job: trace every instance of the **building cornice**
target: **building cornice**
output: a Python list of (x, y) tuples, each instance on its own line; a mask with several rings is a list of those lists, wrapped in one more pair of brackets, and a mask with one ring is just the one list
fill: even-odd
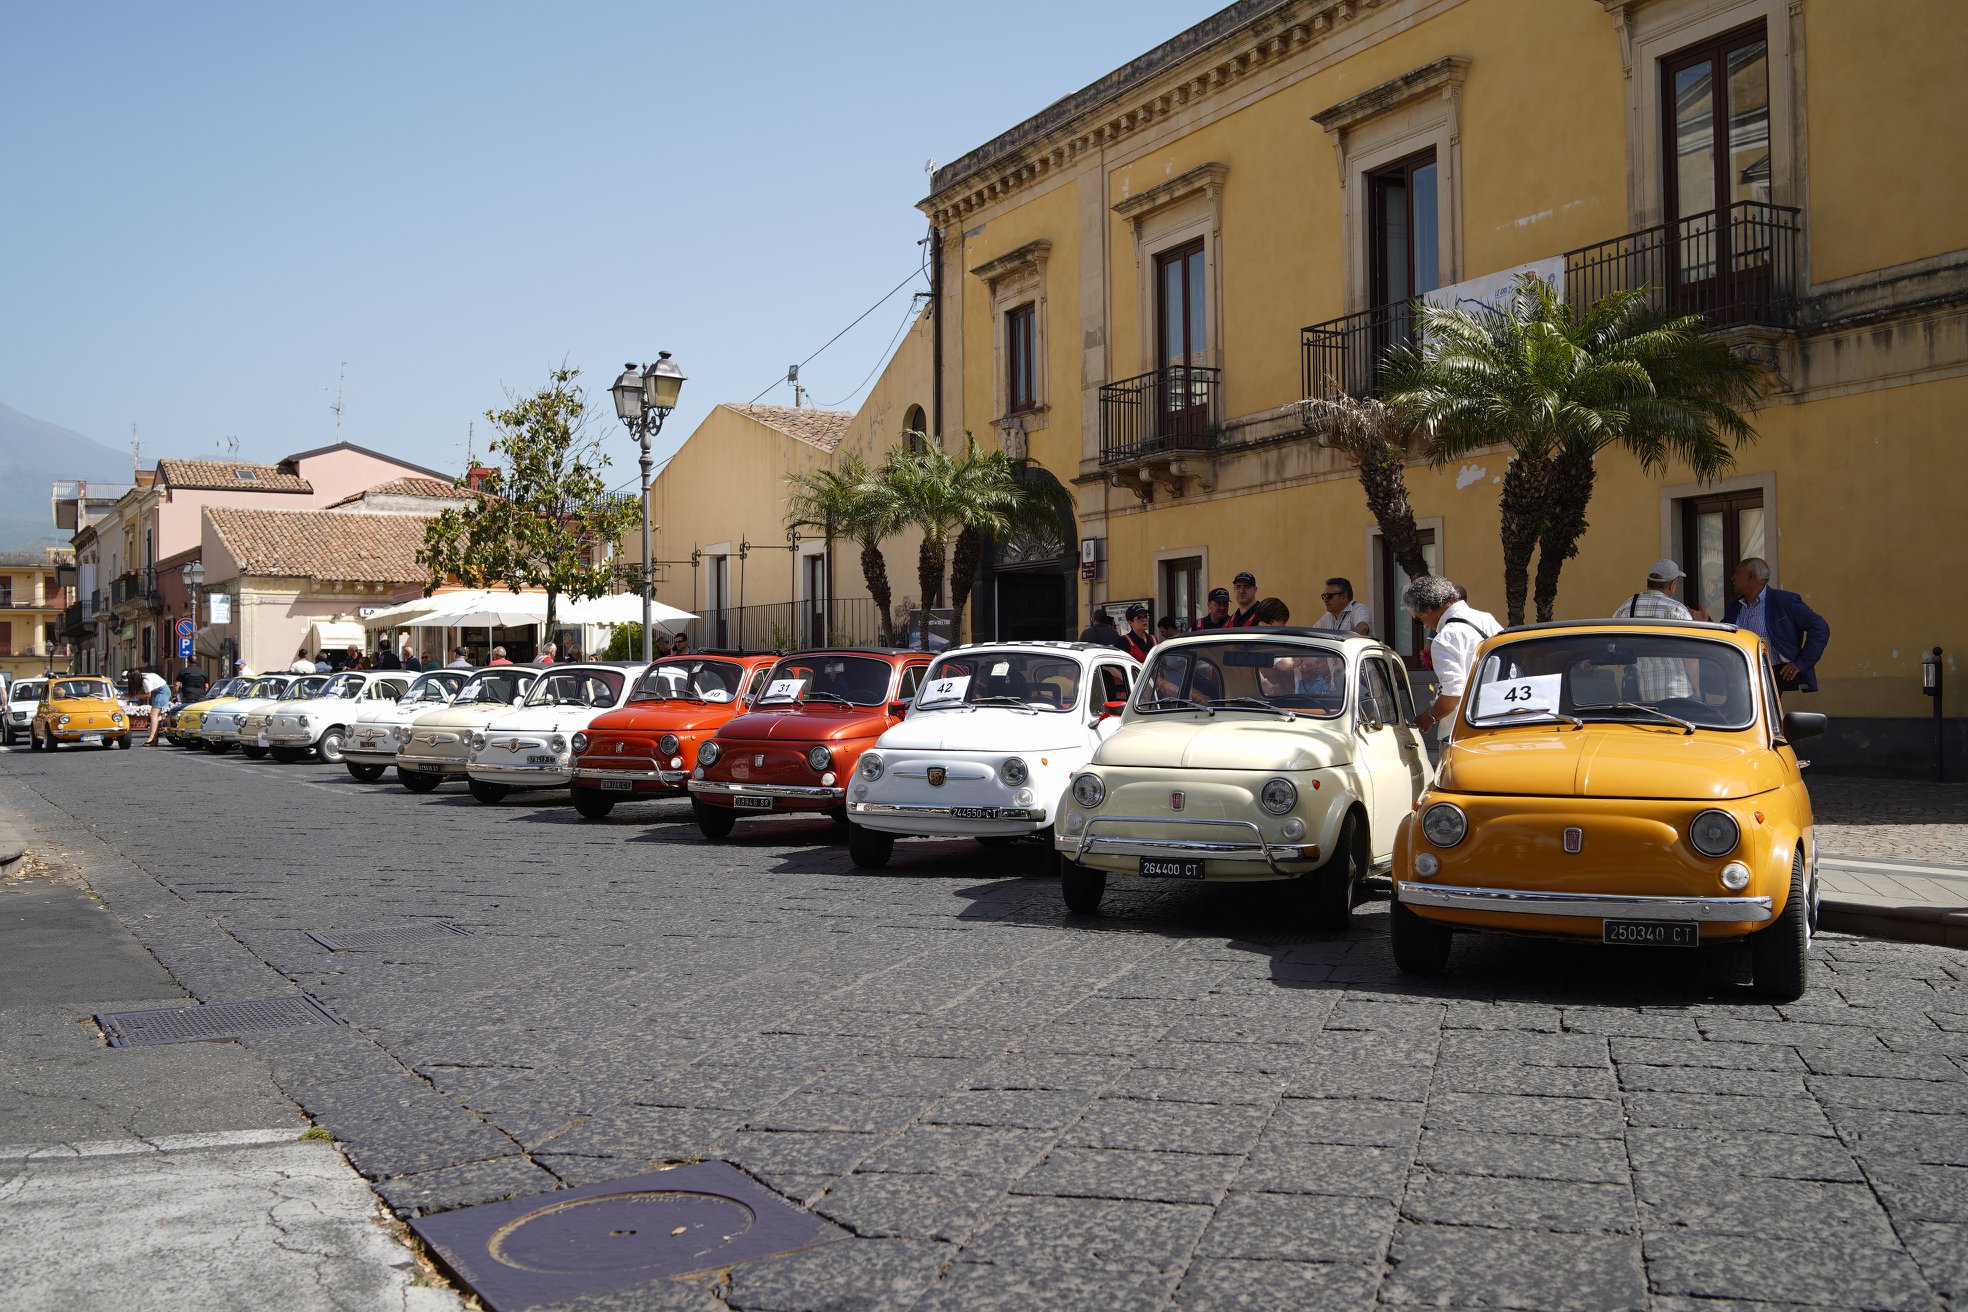
[(1361, 122), (1404, 104), (1438, 92), (1446, 87), (1458, 87), (1465, 79), (1472, 60), (1465, 57), (1446, 56), (1380, 84), (1311, 116), (1313, 121), (1330, 133), (1342, 135)]
[(971, 268), (970, 274), (992, 284), (1009, 275), (1029, 267), (1042, 270), (1049, 259), (1053, 242), (1048, 239), (1039, 239), (1027, 243), (1009, 252)]
[(1177, 177), (1119, 201), (1112, 206), (1114, 213), (1137, 223), (1143, 218), (1165, 207), (1202, 192), (1216, 193), (1220, 191), (1227, 175), (1228, 166), (1220, 162), (1210, 162), (1192, 169)]
[(1222, 96), (1282, 60), (1328, 40), (1369, 15), (1417, 7), (1426, 0), (1242, 0), (935, 172), (932, 193), (917, 204), (936, 227), (945, 227), (1029, 188), (1078, 163), (1088, 152), (1100, 152), (1167, 118)]

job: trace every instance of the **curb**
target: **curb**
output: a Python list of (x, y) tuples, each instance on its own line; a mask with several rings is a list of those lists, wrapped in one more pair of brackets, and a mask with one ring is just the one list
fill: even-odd
[(1893, 906), (1864, 901), (1847, 901), (1824, 896), (1820, 906), (1820, 924), (1827, 929), (1901, 941), (1968, 949), (1968, 909), (1928, 905)]
[(21, 832), (6, 815), (0, 813), (0, 871), (4, 871), (23, 856), (26, 848), (25, 838)]

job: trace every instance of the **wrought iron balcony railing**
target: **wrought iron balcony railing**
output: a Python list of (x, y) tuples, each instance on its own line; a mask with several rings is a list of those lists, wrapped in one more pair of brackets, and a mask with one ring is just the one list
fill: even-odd
[[(1650, 227), (1565, 254), (1564, 296), (1580, 314), (1612, 291), (1642, 290), (1651, 305), (1700, 315), (1712, 329), (1754, 325), (1785, 326), (1794, 323), (1798, 294), (1801, 211), (1759, 202), (1739, 202), (1728, 207)], [(1415, 317), (1410, 303), (1375, 306), (1301, 329), (1302, 394), (1308, 398), (1374, 395), (1383, 383), (1387, 348), (1412, 339)]]
[(1220, 431), (1220, 369), (1188, 365), (1174, 365), (1106, 385), (1100, 389), (1100, 462), (1105, 465), (1182, 452), (1214, 451)]

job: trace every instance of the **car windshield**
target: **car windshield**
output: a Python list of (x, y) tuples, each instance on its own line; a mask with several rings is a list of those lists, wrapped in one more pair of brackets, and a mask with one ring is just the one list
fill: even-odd
[(107, 681), (98, 679), (71, 679), (55, 682), (50, 700), (62, 700), (92, 698), (110, 698), (114, 695)]
[(447, 702), (464, 681), (463, 676), (438, 673), (430, 673), (422, 676), (412, 683), (397, 705), (404, 706), (424, 704), (435, 704)]
[(931, 667), (914, 701), (917, 710), (951, 709), (967, 706), (1005, 706), (1052, 712), (1072, 711), (1079, 704), (1082, 669), (1076, 660), (1049, 653), (1002, 651), (946, 654)]
[(276, 678), (264, 678), (254, 681), (242, 694), (242, 698), (264, 698), (269, 699), (278, 698), (289, 684), (287, 680)]
[(526, 692), (535, 677), (533, 671), (503, 670), (489, 670), (475, 674), (459, 691), (454, 703), (515, 704)]
[(24, 680), (15, 683), (9, 691), (9, 697), (16, 701), (33, 701), (41, 698), (46, 681), (36, 680)]
[(296, 680), (280, 693), (279, 700), (284, 701), (310, 699), (321, 695), (328, 682), (328, 676), (315, 675), (301, 678)]
[(1580, 633), (1525, 638), (1493, 649), (1481, 664), (1471, 685), (1466, 715), (1471, 724), (1490, 726), (1522, 720), (1531, 722), (1615, 720), (1682, 728), (1743, 729), (1754, 723), (1755, 705), (1748, 661), (1742, 649), (1730, 643), (1686, 635), (1649, 633)]
[(1136, 711), (1148, 713), (1204, 710), (1215, 711), (1283, 712), (1325, 718), (1338, 717), (1344, 710), (1346, 699), (1346, 662), (1341, 650), (1309, 639), (1186, 642), (1154, 649), (1133, 701)]
[(887, 661), (871, 657), (833, 654), (800, 654), (783, 659), (772, 668), (758, 702), (762, 705), (814, 702), (874, 706), (887, 702), (895, 668)]
[(640, 678), (630, 700), (658, 700), (677, 699), (727, 704), (738, 696), (743, 683), (744, 667), (733, 662), (684, 657), (664, 660), (648, 669)]
[(245, 681), (234, 678), (224, 680), (205, 692), (202, 697), (197, 697), (193, 700), (207, 700), (238, 695), (247, 686)]
[(621, 670), (592, 668), (561, 668), (542, 674), (534, 683), (524, 703), (527, 707), (562, 706), (606, 708), (614, 705), (625, 683), (625, 675)]
[(367, 681), (361, 674), (344, 673), (332, 677), (316, 695), (324, 699), (352, 699), (359, 696)]

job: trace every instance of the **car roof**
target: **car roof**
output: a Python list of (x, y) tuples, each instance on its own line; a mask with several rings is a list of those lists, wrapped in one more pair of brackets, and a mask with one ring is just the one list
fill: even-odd
[(1299, 637), (1344, 643), (1348, 642), (1377, 645), (1383, 645), (1380, 639), (1350, 631), (1317, 629), (1307, 626), (1287, 626), (1252, 626), (1237, 628), (1221, 628), (1183, 634), (1157, 642), (1157, 647), (1170, 643), (1187, 643), (1193, 640), (1209, 640), (1227, 638), (1235, 640), (1251, 640), (1280, 637)]
[(968, 643), (949, 647), (935, 654), (940, 657), (958, 653), (1035, 649), (1084, 653), (1102, 653), (1128, 660), (1134, 660), (1131, 654), (1108, 644), (1061, 640), (1034, 639), (1030, 640), (1006, 640)]
[(1616, 629), (1691, 629), (1733, 634), (1742, 631), (1738, 625), (1707, 621), (1618, 617), (1599, 619), (1582, 619), (1550, 621), (1514, 626), (1501, 630), (1499, 635), (1546, 631), (1607, 628)]
[(941, 654), (917, 649), (873, 646), (849, 646), (845, 647), (827, 647), (804, 649), (786, 654), (785, 658), (810, 657), (828, 655), (859, 655), (890, 658), (920, 656), (926, 658)]

